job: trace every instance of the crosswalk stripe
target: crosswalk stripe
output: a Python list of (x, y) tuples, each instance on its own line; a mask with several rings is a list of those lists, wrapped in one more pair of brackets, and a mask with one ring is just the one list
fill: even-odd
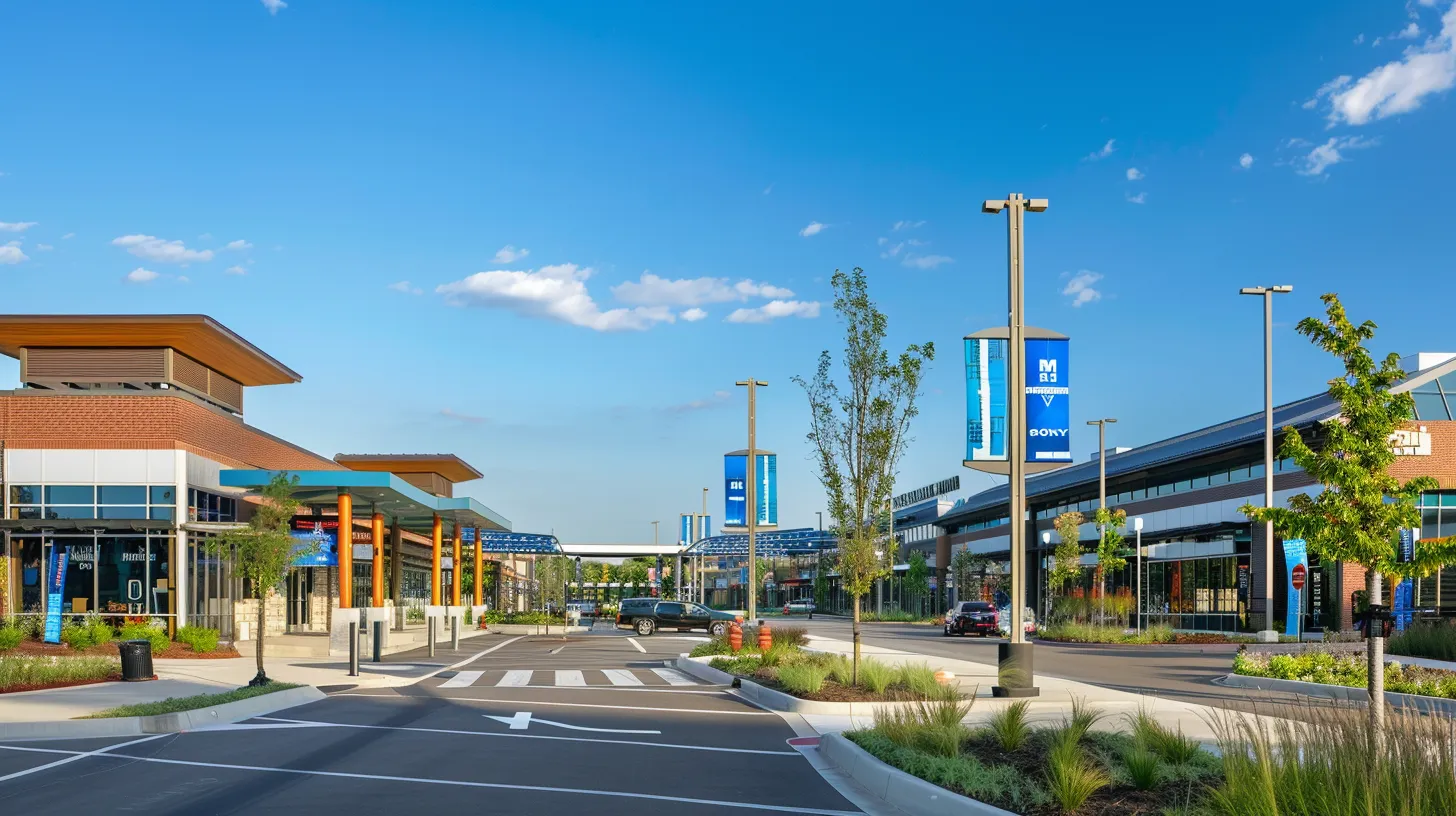
[(498, 686), (525, 686), (529, 684), (532, 676), (532, 670), (512, 670), (506, 672), (504, 676), (495, 684)]
[(641, 686), (645, 684), (630, 671), (618, 669), (602, 669), (603, 674), (611, 681), (612, 685), (621, 686)]
[(555, 685), (560, 686), (585, 686), (586, 684), (583, 672), (578, 670), (557, 670), (555, 673)]
[(482, 671), (462, 671), (446, 681), (439, 687), (444, 688), (458, 688), (467, 687), (473, 685), (485, 673)]
[(695, 681), (686, 675), (674, 669), (666, 668), (653, 668), (652, 672), (673, 686), (679, 686), (696, 685)]

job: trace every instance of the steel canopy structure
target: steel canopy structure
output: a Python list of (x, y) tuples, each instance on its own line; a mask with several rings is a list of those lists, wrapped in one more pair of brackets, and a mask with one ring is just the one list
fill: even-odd
[[(838, 547), (837, 537), (832, 533), (811, 528), (803, 528), (770, 532), (758, 532), (755, 536), (755, 555), (770, 557), (813, 554)], [(747, 557), (749, 553), (747, 534), (724, 534), (700, 539), (684, 550), (684, 555), (698, 555), (712, 557)]]
[[(482, 530), (480, 535), (482, 552), (508, 554), (534, 554), (555, 555), (563, 553), (563, 549), (554, 535)], [(475, 544), (475, 535), (474, 528), (466, 528), (461, 531), (461, 542), (467, 544)]]
[[(478, 527), (487, 530), (510, 531), (510, 521), (473, 498), (466, 497), (448, 498), (433, 496), (388, 472), (341, 470), (312, 470), (308, 471), (290, 471), (285, 474), (298, 480), (291, 495), (305, 505), (334, 505), (342, 492), (352, 495), (354, 507), (394, 518), (404, 528), (415, 532), (430, 533), (435, 515), (456, 530)], [(280, 471), (256, 470), (222, 470), (219, 474), (220, 486), (256, 490), (268, 484)]]

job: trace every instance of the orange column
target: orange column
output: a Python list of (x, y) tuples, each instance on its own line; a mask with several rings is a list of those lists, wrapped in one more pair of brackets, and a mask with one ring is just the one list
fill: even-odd
[(483, 551), (479, 528), (473, 528), (474, 542), (474, 588), (473, 603), (477, 606), (483, 605), (483, 575), (484, 567), (482, 555)]
[(372, 576), (372, 594), (371, 605), (375, 607), (384, 607), (384, 518), (382, 513), (375, 512), (372, 516), (372, 543), (373, 547)]
[(458, 607), (460, 603), (462, 566), (461, 555), (460, 529), (457, 524), (453, 538), (452, 553), (452, 605)]
[(352, 608), (352, 580), (353, 576), (352, 561), (352, 547), (353, 517), (352, 496), (346, 492), (340, 492), (338, 496), (338, 518), (339, 524), (337, 532), (337, 567), (339, 574), (339, 594), (340, 608)]
[(441, 563), (443, 544), (443, 534), (442, 519), (436, 514), (433, 518), (432, 535), (432, 570), (431, 605), (437, 606), (441, 605), (442, 586)]

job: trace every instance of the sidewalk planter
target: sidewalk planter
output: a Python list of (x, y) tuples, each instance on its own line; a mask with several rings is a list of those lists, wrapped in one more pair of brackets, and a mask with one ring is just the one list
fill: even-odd
[(727, 673), (707, 665), (713, 656), (695, 658), (681, 655), (675, 662), (675, 667), (689, 675), (713, 684), (729, 685), (738, 679), (742, 696), (767, 710), (816, 715), (833, 715), (863, 717), (872, 717), (876, 710), (911, 708), (921, 705), (915, 701), (857, 702), (833, 702), (806, 700), (764, 686), (750, 679)]
[(232, 723), (325, 699), (326, 695), (311, 685), (261, 695), (227, 704), (153, 716), (30, 722), (0, 723), (0, 740), (74, 739), (135, 736), (196, 730), (216, 725)]
[(958, 794), (909, 774), (882, 762), (837, 732), (822, 736), (819, 750), (824, 759), (865, 788), (871, 795), (911, 816), (1016, 816), (1008, 811)]
[(564, 626), (557, 624), (553, 624), (548, 627), (544, 624), (517, 624), (489, 623), (486, 632), (507, 635), (542, 635), (546, 634), (557, 635), (585, 633), (591, 631), (591, 627), (585, 626)]
[[(1236, 674), (1231, 673), (1222, 678), (1222, 685), (1255, 690), (1281, 691), (1309, 696), (1368, 704), (1369, 696), (1366, 688)], [(1456, 699), (1407, 694), (1387, 691), (1385, 695), (1388, 704), (1397, 708), (1407, 708), (1426, 713), (1438, 713), (1448, 716), (1456, 716)]]

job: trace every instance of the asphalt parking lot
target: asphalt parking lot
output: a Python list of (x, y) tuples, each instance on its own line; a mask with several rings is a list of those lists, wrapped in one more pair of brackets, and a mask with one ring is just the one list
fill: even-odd
[(795, 731), (780, 716), (757, 709), (722, 687), (706, 685), (671, 670), (665, 662), (694, 644), (665, 635), (643, 638), (601, 634), (571, 637), (477, 640), (479, 655), (415, 684), (395, 689), (344, 689), (321, 701), (218, 729), (131, 739), (0, 743), (0, 811), (19, 813), (149, 812), (162, 814), (288, 812), (392, 813), (455, 808), (475, 813), (525, 814), (582, 809), (594, 814), (861, 813), (791, 744)]

